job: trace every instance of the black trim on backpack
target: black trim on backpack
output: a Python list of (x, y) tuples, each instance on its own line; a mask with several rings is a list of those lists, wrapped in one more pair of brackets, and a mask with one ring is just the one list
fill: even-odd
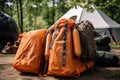
[(66, 56), (66, 46), (67, 34), (68, 25), (68, 21), (66, 21), (65, 24), (64, 30), (63, 43), (64, 41), (63, 45), (63, 49), (62, 60), (62, 65), (65, 66), (66, 60), (65, 62)]

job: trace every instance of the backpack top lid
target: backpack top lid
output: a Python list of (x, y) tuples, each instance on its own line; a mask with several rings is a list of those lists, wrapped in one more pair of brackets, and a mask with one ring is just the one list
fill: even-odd
[(71, 19), (70, 19), (63, 18), (59, 20), (60, 21), (54, 24), (54, 29), (55, 31), (59, 22), (60, 26), (60, 27), (64, 27), (65, 26), (65, 22), (68, 21), (68, 27), (74, 27), (75, 23), (75, 21)]

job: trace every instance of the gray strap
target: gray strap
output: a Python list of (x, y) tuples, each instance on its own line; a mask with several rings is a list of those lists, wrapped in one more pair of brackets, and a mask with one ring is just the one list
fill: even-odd
[(56, 38), (59, 32), (60, 24), (60, 22), (59, 22), (56, 28), (56, 30), (53, 34), (52, 40), (50, 44), (50, 50), (52, 48), (54, 41)]
[(64, 41), (63, 45), (63, 49), (62, 60), (62, 65), (65, 66), (66, 62), (66, 46), (67, 34), (68, 25), (68, 21), (66, 21), (65, 24), (64, 30), (63, 43)]

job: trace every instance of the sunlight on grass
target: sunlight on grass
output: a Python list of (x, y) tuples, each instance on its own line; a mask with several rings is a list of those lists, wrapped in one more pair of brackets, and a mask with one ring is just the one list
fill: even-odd
[(120, 49), (120, 44), (114, 44), (112, 43), (110, 44), (111, 48), (113, 48)]
[(7, 56), (11, 57), (16, 55), (15, 54), (0, 54), (0, 57), (9, 57)]
[(109, 78), (120, 78), (120, 71), (119, 70), (117, 71), (112, 71), (106, 76)]

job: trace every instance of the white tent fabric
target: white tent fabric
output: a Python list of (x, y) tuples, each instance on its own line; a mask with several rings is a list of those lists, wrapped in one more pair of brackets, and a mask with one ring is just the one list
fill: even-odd
[(80, 18), (81, 22), (83, 20), (88, 20), (92, 22), (96, 29), (97, 28), (112, 28), (110, 27), (114, 28), (112, 27), (116, 28), (120, 27), (120, 24), (117, 23), (110, 18), (106, 15), (100, 10), (96, 10), (93, 12), (92, 13), (88, 12), (87, 12), (84, 8), (82, 12), (81, 19)]
[[(69, 18), (76, 17), (75, 21), (78, 22), (82, 21), (83, 20), (89, 20), (91, 23), (92, 21), (92, 23), (94, 27), (97, 31), (98, 32), (101, 34), (105, 33), (103, 34), (106, 35), (104, 34), (110, 35), (109, 30), (108, 32), (108, 28), (112, 29), (112, 31), (113, 31), (115, 35), (117, 40), (120, 41), (120, 35), (119, 37), (120, 33), (120, 24), (119, 24), (113, 20), (100, 10), (94, 10), (94, 12), (90, 12), (92, 13), (86, 11), (86, 10), (78, 6), (77, 8), (72, 8), (61, 17), (58, 21), (62, 18)], [(95, 8), (95, 5), (93, 5), (93, 8)], [(103, 33), (100, 32), (101, 30), (102, 32)]]
[(60, 19), (63, 18), (70, 18), (74, 16), (76, 16), (76, 22), (79, 22), (82, 12), (83, 9), (78, 6), (77, 8), (71, 8), (67, 13), (63, 15)]
[[(83, 20), (87, 20), (91, 21), (95, 29), (97, 29), (101, 28), (99, 29), (104, 28), (120, 28), (120, 24), (118, 24), (118, 23), (114, 21), (100, 10), (94, 10), (94, 12), (88, 12), (84, 9), (78, 6), (77, 8), (72, 8), (59, 19), (64, 18), (70, 18), (74, 16), (78, 16), (76, 18), (76, 22), (82, 21)], [(95, 7), (94, 5), (93, 7)]]

